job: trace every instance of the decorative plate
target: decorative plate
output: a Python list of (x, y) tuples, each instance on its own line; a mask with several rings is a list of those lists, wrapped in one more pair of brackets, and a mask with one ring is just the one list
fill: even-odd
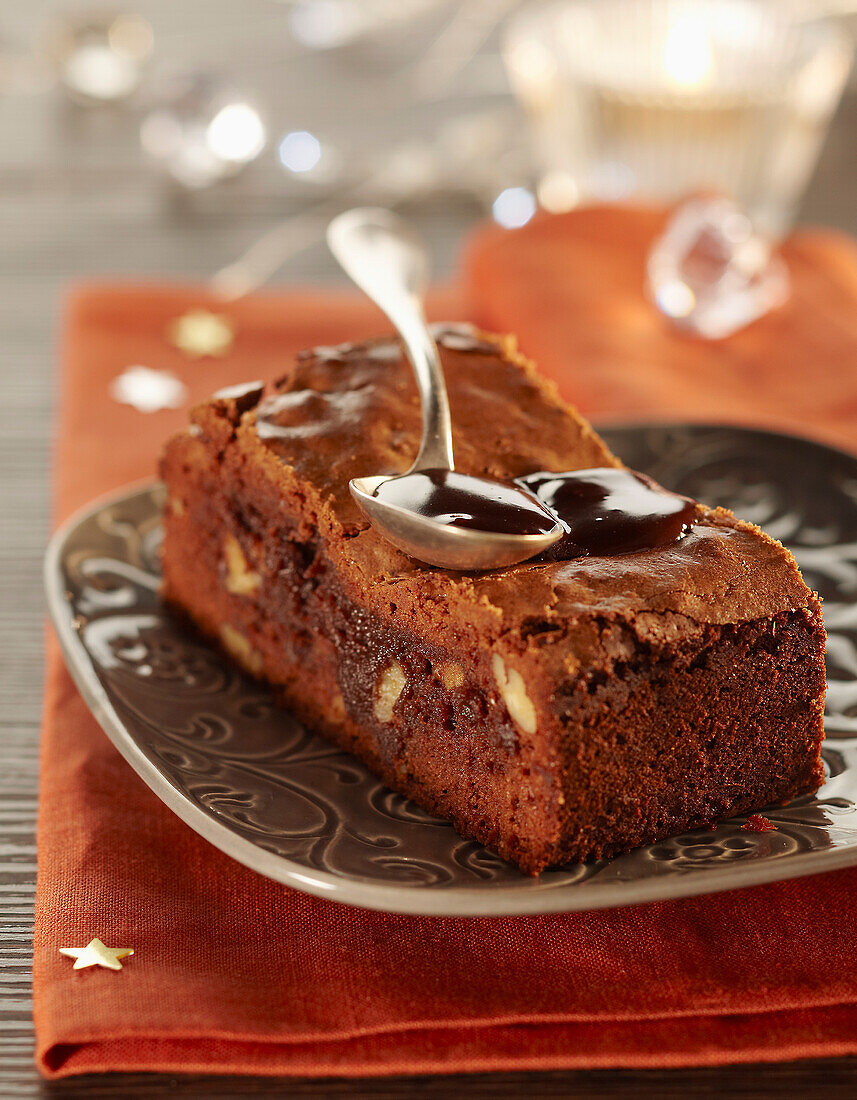
[(409, 913), (444, 915), (498, 915), (593, 909), (720, 891), (857, 864), (857, 458), (806, 440), (771, 433), (716, 426), (653, 425), (611, 428), (603, 434), (625, 461), (680, 492), (732, 508), (791, 547), (806, 579), (826, 600), (829, 688), (824, 755), (829, 778), (817, 795), (764, 811), (777, 831), (747, 832), (738, 818), (712, 830), (683, 834), (608, 861), (565, 867), (533, 880), (379, 783), (358, 761), (332, 747), (275, 706), (267, 693), (172, 618), (158, 602), (161, 487), (152, 483), (95, 504), (56, 533), (46, 557), (46, 583), (50, 609), (72, 674), (94, 714), (124, 757), (163, 801), (210, 842), (248, 867), (290, 886), (353, 905)]

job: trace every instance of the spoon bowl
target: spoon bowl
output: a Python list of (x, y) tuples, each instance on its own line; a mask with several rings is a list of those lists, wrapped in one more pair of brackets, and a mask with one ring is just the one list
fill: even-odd
[[(563, 535), (564, 528), (540, 506), (536, 498), (514, 487), (480, 478), (457, 476), (473, 485), (473, 491), (480, 494), (480, 499), (496, 499), (498, 487), (509, 500), (508, 513), (520, 522), (521, 512), (526, 512), (525, 525), (533, 529), (527, 533), (482, 529), (425, 515), (419, 511), (378, 495), (384, 486), (395, 487), (397, 496), (408, 494), (410, 479), (423, 476), (421, 472), (411, 472), (397, 476), (384, 475), (351, 479), (349, 486), (352, 496), (364, 514), (384, 538), (409, 556), (435, 566), (462, 571), (485, 570), (507, 567), (543, 553)], [(520, 498), (520, 502), (511, 499), (513, 493)]]

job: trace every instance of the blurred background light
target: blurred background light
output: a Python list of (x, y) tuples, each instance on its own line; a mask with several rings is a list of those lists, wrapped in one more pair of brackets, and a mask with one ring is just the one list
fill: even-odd
[(569, 172), (557, 169), (545, 173), (538, 182), (537, 194), (540, 205), (549, 213), (562, 213), (572, 209), (579, 203), (581, 197), (579, 187), (573, 175)]
[[(431, 18), (439, 9), (449, 8), (449, 0), (290, 0), (288, 11), (289, 28), (295, 41), (306, 48), (314, 50), (332, 50), (360, 42), (395, 43), (405, 49), (413, 45), (413, 31), (417, 37), (422, 29), (418, 24), (427, 17)], [(460, 6), (456, 4), (453, 9), (469, 9), (486, 0), (466, 0)], [(487, 0), (491, 5), (509, 4), (510, 0)], [(405, 39), (401, 39), (400, 32), (404, 32)]]
[(160, 166), (167, 176), (188, 190), (199, 190), (234, 175), (258, 157), (266, 145), (267, 137), (265, 124), (259, 112), (247, 98), (212, 75), (197, 73), (164, 85), (159, 102), (144, 118), (140, 130), (140, 140), (144, 149)]
[(535, 197), (532, 192), (523, 187), (512, 187), (504, 190), (497, 196), (493, 203), (492, 208), (493, 217), (497, 223), (505, 228), (519, 228), (526, 224), (535, 214), (537, 206)]
[(245, 164), (256, 158), (266, 145), (266, 137), (265, 128), (259, 113), (247, 103), (232, 103), (221, 108), (207, 126), (206, 141), (213, 154), (224, 161), (240, 164)]
[(331, 49), (342, 45), (353, 37), (360, 27), (361, 19), (358, 5), (351, 0), (306, 0), (292, 5), (289, 17), (290, 29), (295, 39), (303, 45), (315, 49)]
[(678, 89), (691, 89), (701, 87), (714, 76), (714, 59), (710, 42), (703, 23), (691, 13), (681, 15), (666, 31), (663, 52), (663, 66), (667, 82)]
[(74, 100), (84, 103), (109, 103), (128, 98), (139, 86), (144, 66), (152, 52), (154, 39), (151, 26), (142, 16), (129, 12), (117, 12), (106, 9), (75, 14), (71, 12), (54, 17), (49, 23), (43, 36), (43, 49), (63, 87)]
[(310, 171), (317, 166), (321, 158), (322, 150), (320, 141), (308, 131), (302, 130), (291, 132), (285, 135), (279, 145), (278, 153), (280, 161), (285, 168), (292, 172), (301, 173)]

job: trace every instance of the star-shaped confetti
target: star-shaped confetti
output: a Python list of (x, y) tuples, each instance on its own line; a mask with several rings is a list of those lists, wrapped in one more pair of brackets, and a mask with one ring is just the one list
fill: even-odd
[(234, 325), (227, 316), (202, 309), (187, 311), (173, 320), (167, 328), (168, 341), (190, 358), (216, 357), (225, 355), (230, 349), (234, 341)]
[(80, 969), (92, 966), (98, 966), (114, 970), (122, 970), (122, 965), (119, 960), (134, 954), (134, 950), (130, 948), (109, 948), (96, 936), (83, 948), (58, 948), (61, 954), (76, 960), (73, 969)]
[(117, 402), (130, 405), (143, 413), (151, 413), (164, 409), (181, 407), (188, 398), (187, 388), (179, 378), (167, 371), (153, 369), (140, 365), (128, 366), (125, 371), (114, 379), (110, 386), (110, 394)]

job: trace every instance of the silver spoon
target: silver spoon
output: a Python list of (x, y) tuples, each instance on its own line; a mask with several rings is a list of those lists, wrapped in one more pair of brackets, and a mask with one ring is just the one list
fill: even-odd
[(327, 240), (333, 254), (350, 278), (380, 307), (398, 331), (415, 374), (422, 406), (423, 435), (420, 449), (412, 468), (404, 474), (351, 479), (350, 492), (367, 518), (386, 539), (412, 557), (429, 564), (459, 570), (479, 570), (504, 567), (530, 558), (547, 549), (563, 535), (563, 528), (537, 498), (520, 487), (457, 473), (454, 468), (450, 411), (445, 382), (437, 348), (426, 323), (421, 298), (427, 281), (428, 262), (424, 246), (403, 220), (387, 210), (363, 207), (340, 214), (328, 225)]

